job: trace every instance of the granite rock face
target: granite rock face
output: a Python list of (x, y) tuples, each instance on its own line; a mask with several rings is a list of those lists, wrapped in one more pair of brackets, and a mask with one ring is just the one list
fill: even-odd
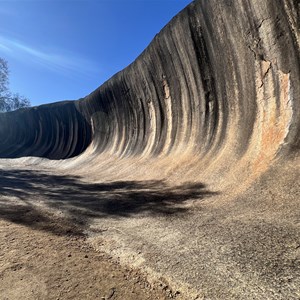
[(91, 143), (98, 154), (108, 151), (121, 156), (156, 156), (189, 151), (201, 158), (209, 154), (213, 157), (227, 150), (238, 159), (248, 155), (254, 156), (260, 160), (273, 158), (279, 150), (289, 154), (298, 152), (300, 145), (300, 98), (299, 17), (299, 4), (296, 0), (256, 1), (235, 1), (195, 1), (175, 17), (154, 39), (142, 54), (129, 66), (117, 74), (81, 101), (53, 104), (0, 115), (0, 138), (1, 144), (0, 157), (37, 156), (58, 159), (73, 157), (81, 153)]

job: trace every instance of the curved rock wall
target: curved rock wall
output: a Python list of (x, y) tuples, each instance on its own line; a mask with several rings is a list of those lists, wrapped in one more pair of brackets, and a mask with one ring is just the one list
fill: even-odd
[(94, 154), (108, 153), (121, 157), (157, 157), (190, 155), (205, 163), (206, 167), (221, 171), (215, 165), (222, 166), (223, 171), (228, 172), (227, 164), (245, 166), (253, 173), (263, 171), (279, 152), (286, 155), (298, 154), (300, 145), (300, 72), (299, 5), (296, 0), (238, 0), (208, 1), (200, 0), (192, 3), (172, 20), (154, 39), (142, 54), (129, 66), (114, 76), (83, 100), (49, 105), (1, 115), (0, 139), (1, 143), (0, 157), (40, 156), (55, 159), (69, 158), (82, 153), (89, 145)]
[(64, 102), (21, 110), (0, 115), (0, 120), (1, 124), (0, 129), (0, 158), (13, 158), (25, 156), (32, 156), (45, 157), (53, 159), (60, 159), (72, 157), (78, 155), (84, 151), (91, 142), (91, 130), (90, 126), (78, 111), (75, 106), (75, 102)]

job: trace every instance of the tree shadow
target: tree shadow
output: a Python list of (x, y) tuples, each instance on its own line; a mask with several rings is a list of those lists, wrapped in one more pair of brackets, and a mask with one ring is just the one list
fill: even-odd
[[(106, 183), (97, 183), (93, 184), (82, 181), (80, 177), (72, 176), (53, 175), (33, 170), (0, 170), (0, 218), (6, 220), (31, 227), (38, 230), (43, 230), (58, 234), (81, 235), (91, 219), (96, 218), (126, 218), (138, 214), (158, 216), (182, 215), (188, 213), (189, 208), (185, 204), (190, 200), (199, 201), (218, 193), (208, 190), (203, 183), (188, 183), (177, 186), (170, 186), (165, 182), (160, 180), (142, 181), (118, 181)], [(61, 212), (61, 215), (52, 212)]]

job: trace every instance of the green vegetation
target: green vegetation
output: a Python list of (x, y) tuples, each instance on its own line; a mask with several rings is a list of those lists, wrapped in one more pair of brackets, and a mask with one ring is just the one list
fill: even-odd
[(1, 58), (0, 59), (0, 112), (6, 112), (16, 110), (20, 108), (28, 107), (30, 106), (30, 102), (26, 97), (22, 96), (17, 93), (12, 93), (9, 89), (9, 70), (7, 61)]

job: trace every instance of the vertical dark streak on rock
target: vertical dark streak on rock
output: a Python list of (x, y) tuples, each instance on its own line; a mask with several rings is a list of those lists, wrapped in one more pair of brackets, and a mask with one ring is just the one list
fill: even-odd
[[(197, 62), (199, 66), (200, 73), (202, 84), (204, 90), (203, 93), (205, 104), (205, 118), (204, 125), (206, 129), (206, 135), (207, 147), (209, 148), (213, 140), (215, 130), (218, 125), (218, 109), (215, 88), (215, 84), (212, 71), (213, 71), (212, 65), (210, 60), (210, 56), (207, 47), (205, 37), (203, 30), (200, 26), (195, 27), (198, 22), (196, 16), (194, 15), (194, 11), (190, 11), (189, 17), (190, 23), (190, 28), (191, 36), (196, 54)], [(208, 128), (211, 126), (213, 128)]]

